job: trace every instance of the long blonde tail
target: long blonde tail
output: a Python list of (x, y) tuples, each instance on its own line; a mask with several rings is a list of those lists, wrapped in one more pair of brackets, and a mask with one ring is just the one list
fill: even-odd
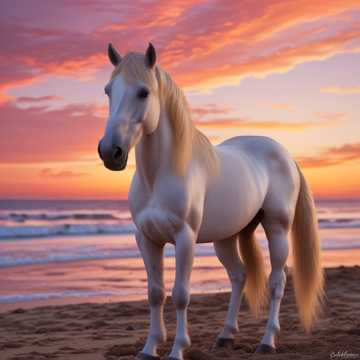
[(239, 235), (239, 246), (241, 255), (246, 271), (246, 278), (244, 290), (246, 298), (252, 313), (257, 317), (265, 304), (267, 299), (267, 286), (266, 288), (267, 279), (264, 260), (261, 248), (257, 244), (254, 232), (257, 226), (263, 217), (263, 210), (261, 209), (252, 221)]
[(313, 198), (311, 192), (303, 175), (299, 167), (298, 170), (300, 177), (300, 190), (296, 206), (294, 219), (292, 229), (293, 267), (293, 276), (296, 298), (300, 319), (306, 331), (309, 331), (314, 320), (316, 320), (322, 305), (324, 295), (323, 284), (323, 272), (321, 262), (321, 257), (320, 240), (318, 232), (318, 227), (316, 211)]

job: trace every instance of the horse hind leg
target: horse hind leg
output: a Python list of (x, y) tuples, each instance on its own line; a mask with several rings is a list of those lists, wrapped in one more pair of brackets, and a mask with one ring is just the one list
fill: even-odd
[(215, 251), (218, 258), (226, 270), (231, 283), (232, 288), (230, 301), (224, 326), (217, 340), (217, 347), (232, 347), (234, 342), (234, 335), (238, 330), (238, 323), (237, 319), (240, 306), (242, 293), (245, 282), (245, 271), (244, 266), (240, 258), (238, 243), (238, 236), (236, 235), (231, 238), (214, 242)]
[(268, 221), (265, 219), (263, 226), (268, 240), (271, 266), (271, 271), (269, 279), (269, 286), (271, 295), (268, 319), (265, 333), (259, 345), (256, 350), (257, 353), (275, 353), (275, 336), (280, 331), (279, 316), (281, 300), (283, 298), (286, 280), (285, 268), (289, 250), (287, 237), (288, 231), (288, 221)]
[[(227, 271), (232, 287), (230, 302), (223, 330), (218, 336), (217, 343), (217, 347), (233, 347), (234, 335), (238, 330), (238, 322), (237, 320), (244, 286), (248, 280), (245, 273), (247, 272), (252, 282), (255, 277), (258, 283), (263, 281), (258, 281), (264, 276), (251, 276), (256, 271), (263, 267), (255, 244), (254, 233), (257, 227), (264, 217), (264, 212), (261, 208), (250, 223), (238, 234), (228, 239), (215, 242), (214, 245), (217, 256)], [(246, 270), (240, 256), (240, 251), (246, 264), (255, 266), (255, 269)], [(260, 288), (262, 286), (258, 284), (254, 287)], [(240, 250), (239, 247), (239, 240), (240, 242)]]

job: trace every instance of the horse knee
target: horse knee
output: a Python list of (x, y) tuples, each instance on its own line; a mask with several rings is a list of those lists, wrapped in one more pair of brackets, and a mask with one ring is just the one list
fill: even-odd
[(228, 273), (229, 278), (232, 285), (236, 285), (241, 286), (245, 281), (245, 272), (238, 272), (234, 273)]
[(172, 294), (173, 302), (176, 308), (179, 309), (184, 309), (188, 306), (190, 299), (190, 293), (188, 289), (184, 286), (180, 285), (181, 286), (176, 285), (173, 290)]
[(159, 285), (151, 285), (149, 288), (148, 292), (148, 296), (149, 304), (152, 306), (156, 306), (163, 305), (165, 301), (166, 297), (166, 295), (164, 287)]
[(242, 283), (245, 279), (245, 271), (239, 271), (230, 273), (228, 273), (230, 281), (233, 283), (237, 284)]
[(270, 275), (269, 284), (270, 289), (271, 293), (271, 296), (276, 299), (280, 299), (283, 297), (286, 283), (286, 275), (283, 269), (278, 271), (277, 270), (273, 270)]

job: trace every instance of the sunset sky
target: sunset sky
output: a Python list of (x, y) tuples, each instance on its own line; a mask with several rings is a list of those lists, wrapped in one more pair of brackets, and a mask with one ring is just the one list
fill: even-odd
[(299, 162), (317, 197), (360, 197), (360, 0), (317, 1), (218, 1), (202, 0), (162, 1), (36, 0), (1, 0), (0, 8), (0, 198), (125, 198), (135, 165), (133, 152), (126, 172), (110, 172), (103, 167), (96, 150), (98, 141), (102, 135), (107, 114), (107, 100), (103, 90), (112, 69), (106, 55), (107, 44), (111, 41), (123, 55), (130, 50), (145, 51), (150, 40), (156, 47), (159, 63), (185, 91), (193, 111), (193, 119), (215, 145), (230, 136), (250, 134), (267, 135), (281, 142)]

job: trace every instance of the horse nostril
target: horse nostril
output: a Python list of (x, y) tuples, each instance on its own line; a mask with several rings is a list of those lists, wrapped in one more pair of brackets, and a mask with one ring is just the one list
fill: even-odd
[(118, 145), (115, 149), (115, 151), (113, 153), (113, 159), (115, 160), (119, 160), (122, 156), (123, 152), (121, 148)]
[(98, 144), (97, 150), (99, 155), (100, 159), (102, 159), (101, 150), (100, 151), (101, 142), (101, 140)]

